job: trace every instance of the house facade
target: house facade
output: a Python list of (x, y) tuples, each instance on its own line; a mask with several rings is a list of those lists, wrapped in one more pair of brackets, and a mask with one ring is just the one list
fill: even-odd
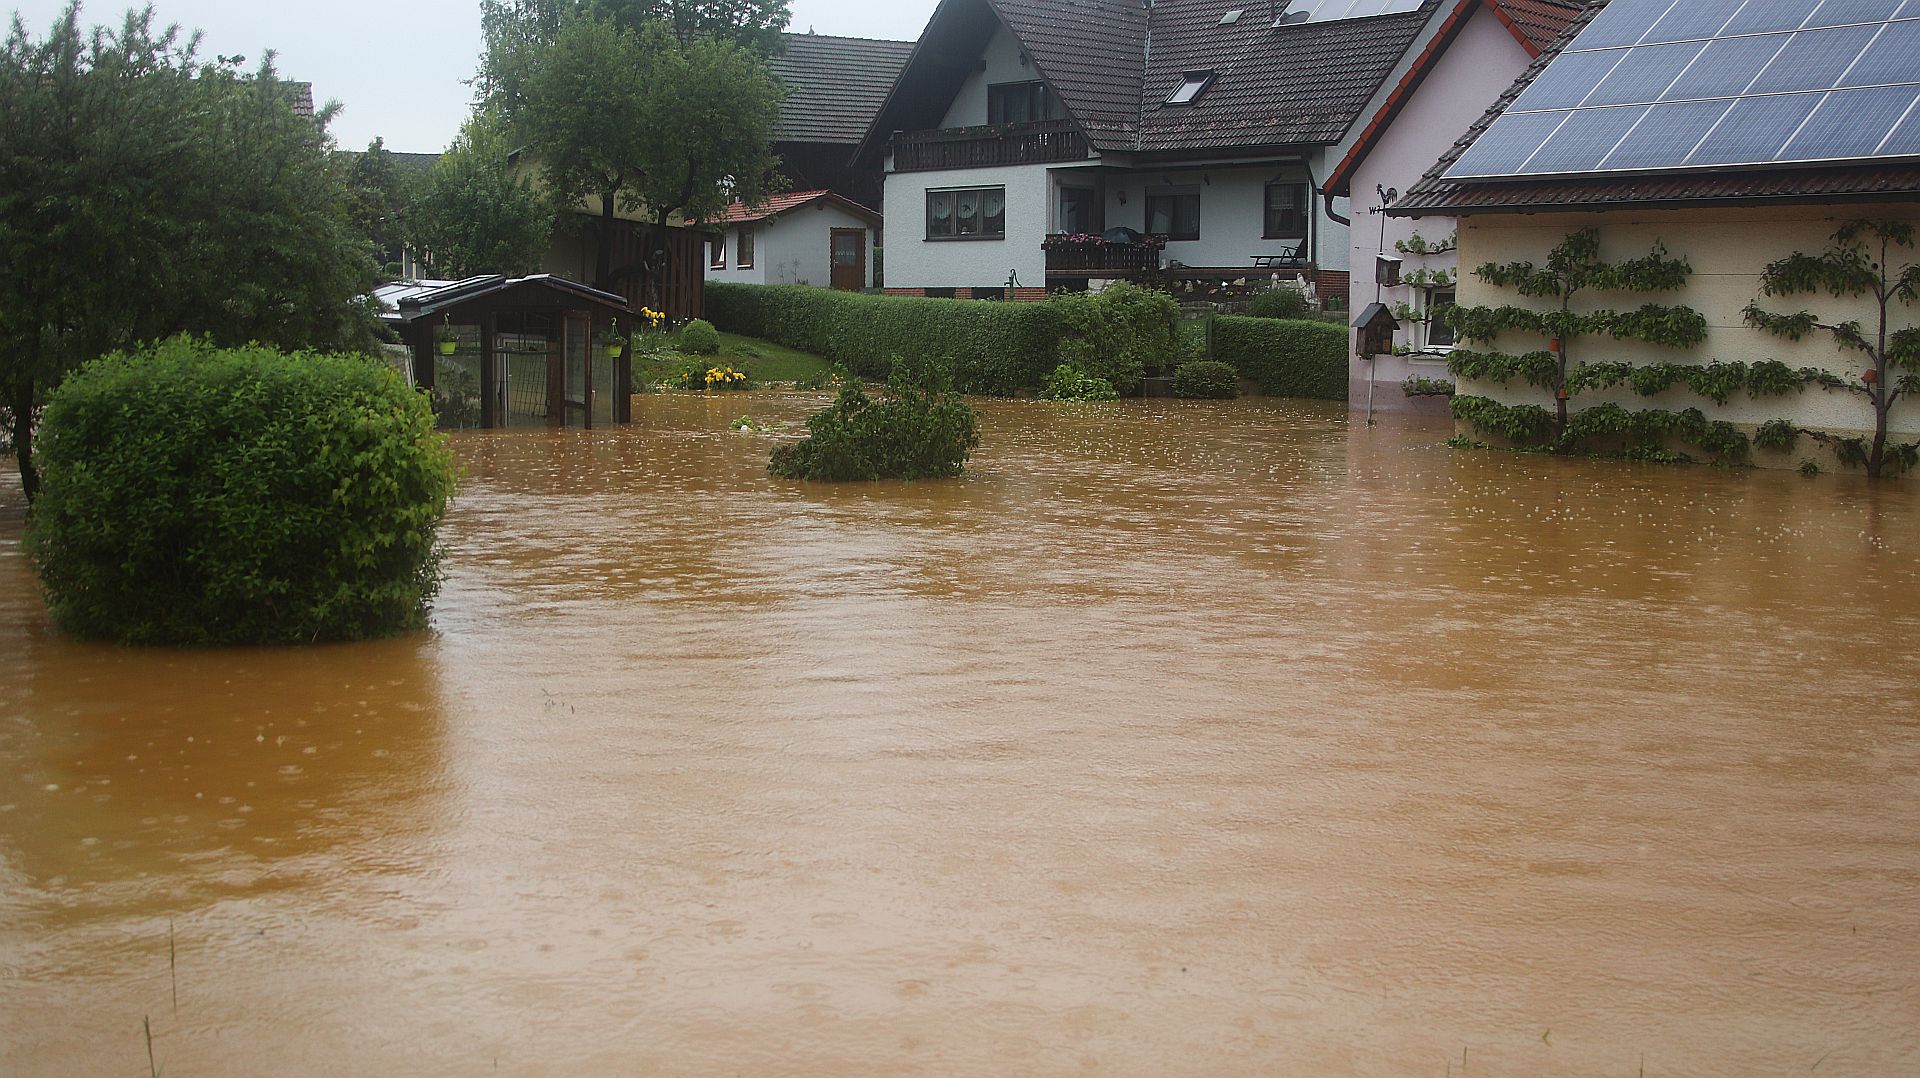
[(1456, 301), (1459, 270), (1456, 221), (1445, 216), (1393, 217), (1385, 211), (1393, 199), (1414, 186), (1437, 158), (1563, 33), (1584, 9), (1570, 0), (1459, 0), (1378, 110), (1369, 119), (1328, 178), (1328, 191), (1349, 198), (1357, 224), (1350, 230), (1351, 297), (1356, 310), (1376, 301), (1389, 309), (1396, 325), (1387, 351), (1374, 351), (1366, 334), (1354, 331), (1349, 367), (1349, 403), (1356, 410), (1446, 415), (1447, 399), (1439, 395), (1409, 395), (1409, 380), (1423, 380), (1431, 387), (1451, 380), (1446, 368), (1447, 354), (1456, 344), (1443, 312)]
[[(1613, 381), (1568, 392), (1569, 416), (1610, 405), (1625, 412), (1693, 410), (1751, 436), (1769, 424), (1798, 431), (1785, 448), (1754, 442), (1751, 464), (1844, 468), (1831, 439), (1863, 437), (1874, 427), (1873, 395), (1898, 389), (1899, 371), (1882, 376), (1863, 352), (1842, 349), (1822, 330), (1792, 340), (1754, 327), (1748, 305), (1781, 312), (1813, 311), (1822, 323), (1878, 326), (1879, 308), (1866, 297), (1809, 293), (1769, 297), (1761, 285), (1766, 266), (1795, 254), (1821, 255), (1844, 224), (1860, 221), (1920, 222), (1920, 50), (1920, 11), (1903, 20), (1891, 9), (1852, 12), (1845, 26), (1824, 22), (1816, 0), (1785, 0), (1768, 6), (1764, 23), (1750, 23), (1733, 8), (1689, 9), (1661, 0), (1612, 0), (1583, 14), (1570, 35), (1545, 52), (1388, 212), (1418, 227), (1435, 218), (1458, 222), (1459, 264), (1546, 262), (1548, 253), (1574, 232), (1592, 228), (1607, 262), (1644, 257), (1656, 247), (1691, 268), (1679, 288), (1652, 294), (1587, 289), (1573, 299), (1575, 313), (1634, 308), (1645, 302), (1686, 306), (1705, 320), (1701, 341), (1685, 347), (1592, 335), (1563, 346), (1572, 372), (1602, 363), (1691, 368), (1779, 363), (1775, 386), (1750, 379), (1713, 397), (1684, 380)], [(1524, 380), (1483, 374), (1457, 377), (1456, 415), (1467, 401), (1554, 409), (1556, 392)], [(1529, 297), (1466, 274), (1458, 286), (1461, 305), (1550, 310), (1553, 298)], [(1888, 413), (1891, 441), (1920, 441), (1920, 407), (1902, 395)], [(1512, 354), (1553, 347), (1556, 342), (1515, 330), (1474, 347)], [(1885, 257), (1891, 269), (1920, 262), (1920, 249), (1893, 244)], [(1914, 326), (1915, 308), (1895, 303), (1889, 329)], [(1622, 64), (1633, 80), (1608, 81)], [(1463, 418), (1462, 433), (1488, 436)]]
[(705, 277), (708, 282), (750, 284), (797, 284), (856, 291), (873, 287), (874, 251), (881, 220), (878, 212), (831, 191), (815, 190), (777, 195), (760, 207), (732, 204), (708, 241)]
[(942, 0), (868, 136), (865, 149), (885, 151), (885, 212), (893, 227), (887, 252), (888, 291), (981, 298), (1036, 298), (1052, 288), (1078, 289), (1116, 278), (1153, 280), (1188, 298), (1211, 298), (1282, 282), (1303, 282), (1321, 296), (1346, 298), (1353, 245), (1346, 197), (1325, 190), (1327, 176), (1351, 146), (1357, 119), (1372, 113), (1441, 24), (1441, 0), (1306, 0), (1257, 6), (1229, 0)]

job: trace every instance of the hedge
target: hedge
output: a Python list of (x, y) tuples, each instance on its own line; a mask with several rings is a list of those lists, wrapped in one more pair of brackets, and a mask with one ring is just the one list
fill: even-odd
[(67, 378), (49, 398), (39, 438), (45, 486), (28, 519), (27, 543), (54, 618), (64, 629), (86, 637), (145, 644), (287, 643), (375, 637), (421, 626), (439, 580), (436, 528), (454, 488), (454, 463), (425, 396), (410, 389), (392, 367), (365, 357), (283, 353), (258, 345), (222, 350), (192, 338), (176, 338), (137, 352), (94, 361)]
[(967, 393), (1008, 396), (1042, 384), (1056, 365), (1062, 320), (1051, 304), (938, 299), (864, 294), (797, 285), (707, 284), (704, 311), (717, 327), (809, 352), (845, 366), (866, 379), (885, 380), (895, 354), (950, 362), (957, 390)]
[(1214, 323), (1214, 358), (1232, 365), (1244, 377), (1254, 382), (1265, 395), (1340, 400), (1348, 398), (1348, 329), (1320, 321), (1284, 320), (1244, 316), (1219, 316)]

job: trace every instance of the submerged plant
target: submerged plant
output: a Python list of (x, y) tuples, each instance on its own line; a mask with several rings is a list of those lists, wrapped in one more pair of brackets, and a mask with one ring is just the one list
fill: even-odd
[(874, 400), (857, 380), (847, 378), (833, 404), (807, 419), (808, 438), (776, 447), (770, 456), (769, 473), (785, 478), (828, 481), (947, 478), (959, 475), (970, 452), (979, 445), (978, 418), (973, 408), (953, 391), (950, 371), (927, 361), (895, 357), (885, 399)]

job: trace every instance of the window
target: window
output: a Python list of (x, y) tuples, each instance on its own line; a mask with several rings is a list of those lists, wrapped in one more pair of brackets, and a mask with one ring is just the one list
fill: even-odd
[(709, 266), (713, 269), (726, 269), (725, 234), (709, 238)]
[(1072, 234), (1095, 234), (1100, 232), (1100, 210), (1096, 190), (1092, 188), (1063, 186), (1059, 190), (1059, 209), (1056, 231)]
[(1062, 114), (1057, 101), (1042, 81), (989, 85), (988, 90), (988, 123), (993, 124), (1021, 123), (1061, 118)]
[(1168, 188), (1148, 191), (1145, 200), (1145, 232), (1172, 240), (1195, 240), (1199, 238), (1199, 210), (1200, 196), (1197, 189)]
[(736, 255), (736, 268), (741, 269), (751, 268), (754, 263), (755, 239), (755, 232), (752, 226), (742, 226), (738, 232)]
[(1456, 291), (1452, 289), (1429, 289), (1425, 312), (1429, 317), (1426, 332), (1426, 346), (1430, 348), (1450, 348), (1456, 343), (1452, 327), (1445, 322), (1445, 314), (1456, 304)]
[(1305, 238), (1308, 231), (1308, 194), (1306, 182), (1275, 181), (1267, 183), (1265, 190), (1264, 238)]
[(1005, 189), (997, 187), (939, 190), (928, 190), (927, 195), (926, 238), (930, 240), (943, 239), (1003, 239), (1005, 235)]
[(1216, 75), (1211, 71), (1183, 73), (1181, 82), (1167, 99), (1166, 104), (1183, 105), (1192, 103), (1210, 84)]

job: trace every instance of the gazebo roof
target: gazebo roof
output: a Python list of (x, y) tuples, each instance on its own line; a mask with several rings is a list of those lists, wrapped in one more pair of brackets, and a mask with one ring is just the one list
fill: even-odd
[(476, 276), (453, 282), (439, 281), (398, 282), (377, 287), (373, 296), (391, 309), (380, 316), (390, 323), (407, 324), (484, 298), (517, 306), (574, 309), (603, 308), (615, 313), (632, 313), (625, 298), (550, 273), (511, 278), (501, 275)]

